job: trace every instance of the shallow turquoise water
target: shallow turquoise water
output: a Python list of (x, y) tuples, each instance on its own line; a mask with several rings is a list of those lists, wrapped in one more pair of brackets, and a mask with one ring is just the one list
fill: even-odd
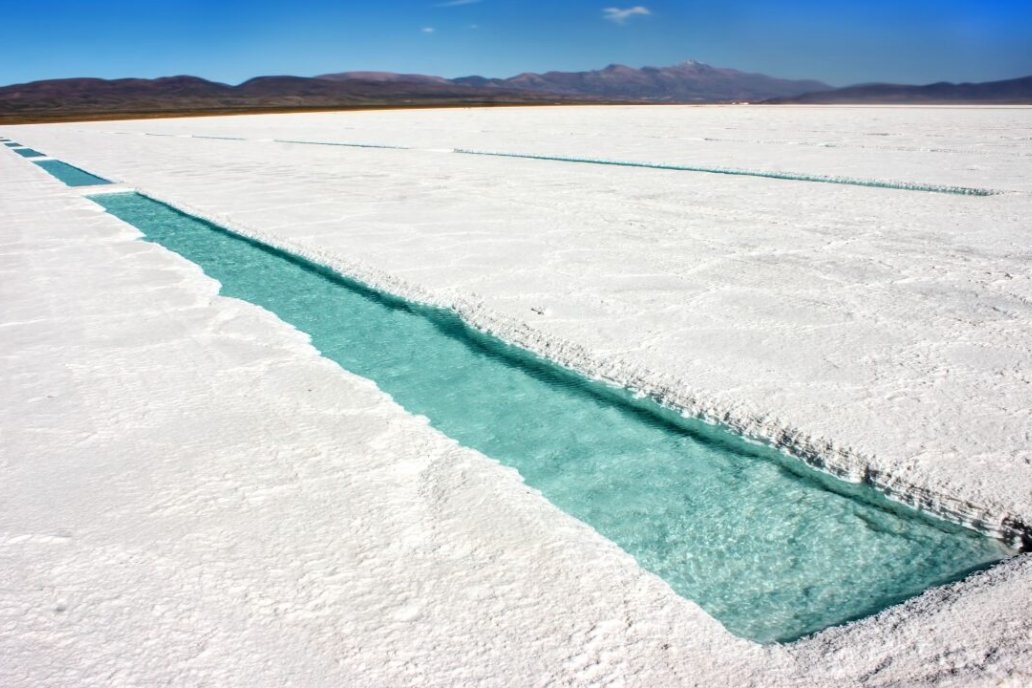
[(328, 270), (236, 236), (137, 194), (94, 195), (93, 200), (145, 233), (146, 238), (185, 256), (223, 284), (222, 293), (258, 304), (310, 335), (316, 348), (345, 369), (371, 379), (409, 411), (427, 416), (435, 427), (456, 440), (514, 468), (556, 506), (587, 523), (635, 557), (643, 567), (662, 577), (676, 592), (700, 604), (732, 632), (760, 642), (791, 640), (822, 628), (873, 613), (936, 584), (951, 581), (1011, 553), (995, 541), (888, 502), (870, 488), (847, 485), (812, 471), (797, 461), (698, 422), (687, 421), (648, 402), (582, 378), (465, 327), (455, 316), (373, 292)]
[(100, 177), (91, 174), (73, 166), (58, 160), (47, 160), (35, 163), (59, 180), (71, 187), (109, 184), (109, 181)]
[(982, 196), (998, 195), (997, 191), (979, 188), (853, 178), (786, 172), (766, 171), (686, 165), (639, 162), (562, 156), (482, 151), (455, 149), (456, 153), (472, 155), (515, 158), (573, 163), (695, 172), (735, 176), (740, 176), (843, 185), (963, 195)]
[(13, 152), (26, 158), (39, 157), (44, 157), (44, 154), (40, 152), (30, 148), (12, 148)]
[[(715, 167), (681, 164), (672, 164), (554, 155), (478, 150), (457, 148), (452, 150), (454, 154), (523, 159), (557, 162), (692, 172), (796, 181), (939, 193), (980, 196), (998, 195), (998, 191), (980, 188), (841, 177), (798, 173)], [(417, 150), (406, 146), (336, 142), (274, 139), (279, 143), (332, 146), (354, 148)], [(232, 138), (228, 137), (206, 137), (194, 136), (194, 138)]]

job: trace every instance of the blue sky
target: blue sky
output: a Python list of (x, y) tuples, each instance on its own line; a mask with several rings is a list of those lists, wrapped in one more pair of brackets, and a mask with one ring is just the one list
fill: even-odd
[(595, 69), (615, 62), (634, 66), (671, 64), (691, 57), (711, 64), (787, 77), (813, 77), (838, 85), (867, 81), (925, 83), (938, 80), (981, 81), (1032, 75), (1032, 0), (963, 0), (939, 2), (924, 0), (783, 0), (633, 0), (626, 2), (499, 0), (233, 0), (0, 0), (0, 13), (6, 30), (0, 45), (0, 84), (75, 76), (121, 77), (190, 74), (232, 83), (265, 74), (313, 75), (332, 71), (373, 70), (416, 72), (454, 77), (463, 75), (508, 76), (524, 71)]

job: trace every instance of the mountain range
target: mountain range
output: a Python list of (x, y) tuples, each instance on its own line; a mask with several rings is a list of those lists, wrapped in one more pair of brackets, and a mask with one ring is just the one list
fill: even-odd
[(424, 84), (450, 84), (480, 89), (485, 92), (514, 91), (624, 101), (686, 103), (703, 102), (756, 101), (779, 97), (790, 97), (831, 88), (826, 84), (813, 80), (784, 80), (765, 75), (715, 67), (693, 60), (689, 60), (673, 66), (635, 68), (614, 63), (600, 70), (573, 72), (524, 73), (503, 79), (468, 76), (449, 80), (437, 77), (369, 72), (349, 72), (322, 75), (318, 78), (345, 82), (357, 79), (374, 79), (380, 81), (414, 80)]
[(504, 80), (473, 76), (451, 79), (435, 76), (364, 71), (326, 74), (315, 77), (263, 76), (233, 86), (192, 76), (110, 80), (82, 78), (39, 81), (0, 88), (0, 121), (33, 121), (130, 116), (301, 109), (506, 104), (636, 102), (687, 103), (724, 102), (797, 96), (810, 91), (828, 89), (822, 82), (786, 80), (688, 61), (671, 67), (645, 67), (640, 69), (619, 65), (583, 72), (524, 73)]
[(1015, 79), (977, 83), (959, 83), (941, 82), (920, 86), (874, 83), (816, 92), (801, 95), (770, 99), (770, 103), (826, 104), (1032, 104), (1032, 76)]
[(636, 68), (614, 64), (596, 71), (527, 73), (504, 79), (471, 76), (449, 79), (437, 76), (366, 71), (326, 74), (315, 77), (277, 76), (256, 77), (235, 86), (191, 76), (111, 80), (84, 78), (50, 80), (0, 87), (0, 122), (44, 121), (142, 116), (348, 108), (570, 103), (715, 103), (738, 102), (813, 103), (1032, 103), (1032, 77), (980, 84), (934, 84), (923, 86), (872, 84), (836, 89), (815, 80), (789, 80), (708, 65), (690, 60), (673, 66)]
[(114, 79), (77, 78), (40, 81), (0, 87), (0, 122), (104, 118), (115, 116), (159, 115), (269, 111), (274, 110), (356, 108), (378, 106), (442, 105), (551, 102), (556, 98), (541, 94), (513, 93), (503, 90), (488, 94), (479, 89), (447, 83), (426, 83), (419, 80), (352, 80), (343, 82), (316, 78), (285, 76), (258, 77), (234, 86), (191, 76), (175, 76), (153, 79)]

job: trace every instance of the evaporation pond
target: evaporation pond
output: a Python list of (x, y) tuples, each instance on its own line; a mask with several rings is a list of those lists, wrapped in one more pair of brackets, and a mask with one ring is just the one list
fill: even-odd
[(660, 576), (679, 594), (696, 602), (734, 633), (761, 642), (793, 640), (816, 630), (875, 612), (937, 584), (953, 580), (1012, 554), (997, 541), (890, 503), (872, 489), (832, 480), (777, 452), (748, 443), (724, 431), (679, 418), (655, 405), (580, 377), (464, 326), (454, 315), (371, 291), (329, 270), (237, 236), (140, 195), (129, 193), (92, 196), (109, 212), (140, 229), (148, 239), (184, 256), (222, 284), (222, 293), (262, 306), (311, 336), (314, 347), (347, 370), (370, 379), (412, 413), (425, 415), (438, 430), (516, 470), (557, 507), (585, 522), (635, 557), (642, 567)]
[(107, 180), (84, 171), (78, 168), (58, 160), (46, 160), (35, 163), (59, 180), (72, 187), (102, 185), (111, 183)]
[(44, 154), (40, 152), (30, 148), (12, 148), (13, 152), (26, 158), (39, 157), (44, 157)]

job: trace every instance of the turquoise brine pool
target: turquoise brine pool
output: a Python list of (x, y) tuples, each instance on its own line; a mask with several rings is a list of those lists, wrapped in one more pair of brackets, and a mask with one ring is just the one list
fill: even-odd
[(27, 148), (12, 148), (13, 152), (26, 158), (39, 157), (44, 157), (44, 154), (40, 152), (33, 149)]
[(999, 542), (889, 502), (871, 488), (845, 484), (810, 469), (794, 459), (699, 422), (685, 420), (655, 404), (586, 379), (469, 328), (450, 312), (412, 304), (371, 290), (328, 269), (243, 238), (135, 193), (92, 196), (109, 212), (141, 230), (147, 238), (196, 263), (222, 284), (222, 293), (260, 305), (309, 335), (320, 352), (351, 372), (371, 379), (410, 412), (425, 415), (442, 433), (513, 468), (557, 507), (585, 522), (635, 557), (642, 567), (660, 576), (679, 594), (698, 603), (734, 633), (759, 642), (789, 641), (823, 628), (875, 612), (931, 587), (987, 566), (1012, 553)]
[(69, 186), (77, 187), (110, 184), (108, 180), (102, 178), (84, 171), (78, 168), (61, 161), (55, 160), (46, 160), (35, 163), (53, 176)]

